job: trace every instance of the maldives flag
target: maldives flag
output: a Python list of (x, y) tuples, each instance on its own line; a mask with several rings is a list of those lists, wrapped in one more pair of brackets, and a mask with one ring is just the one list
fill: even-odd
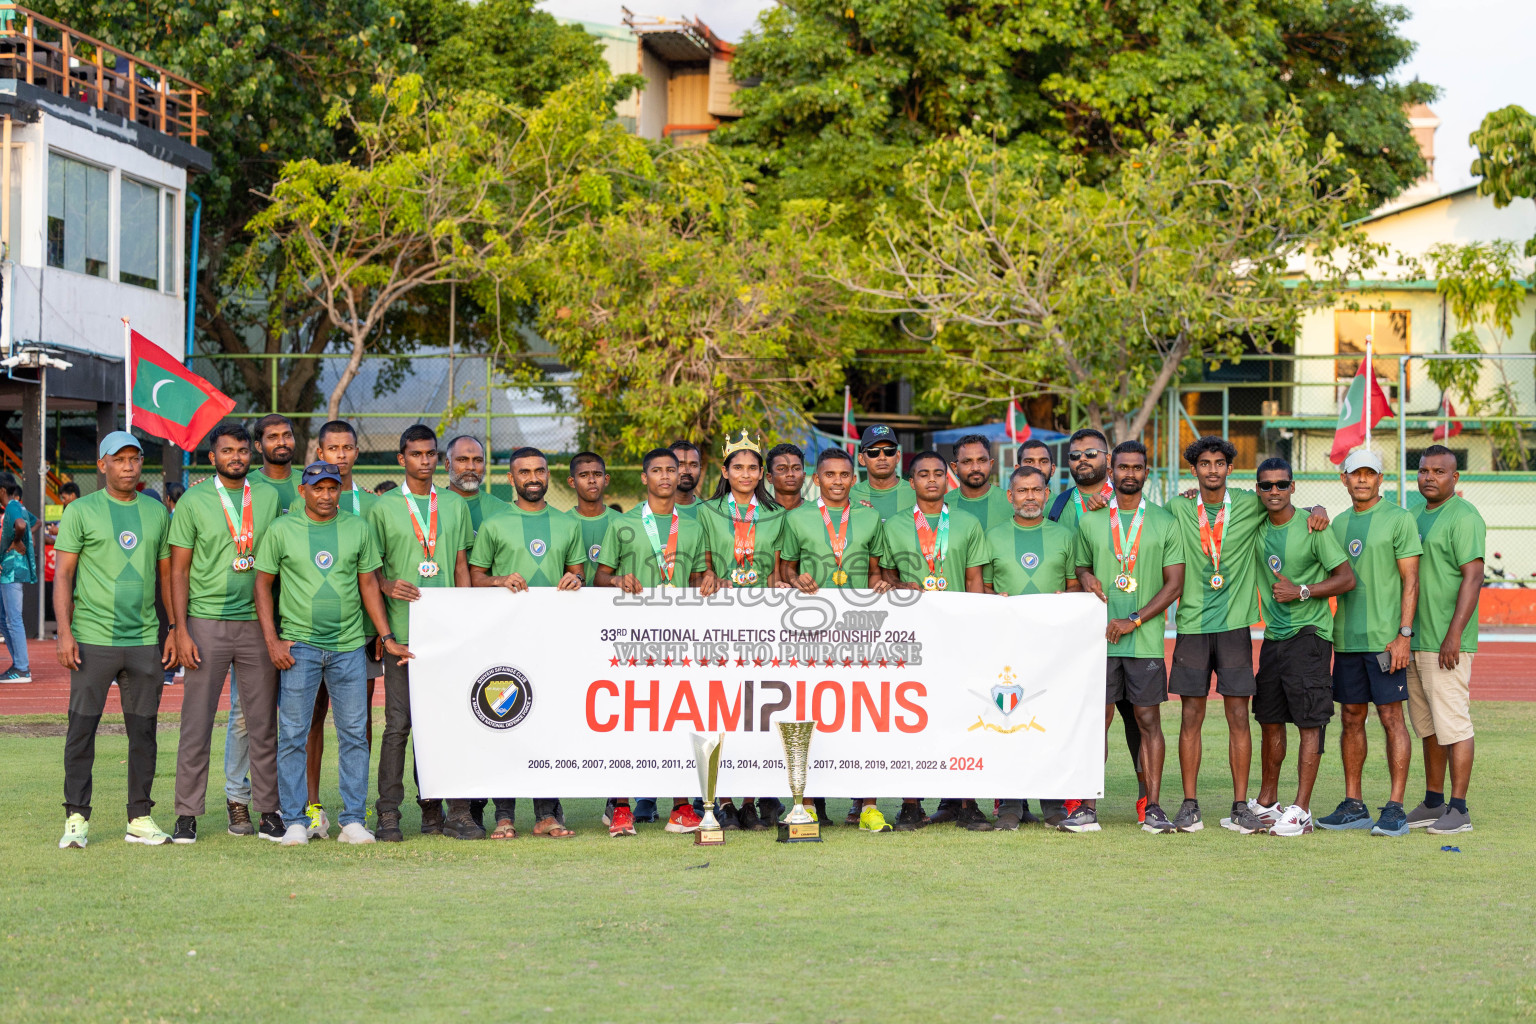
[(1457, 412), (1447, 396), (1443, 399), (1441, 411), (1448, 421), (1434, 427), (1432, 433), (1432, 439), (1438, 441), (1445, 440), (1460, 434), (1463, 429), (1461, 424), (1457, 418)]
[(192, 451), (216, 424), (234, 408), (235, 402), (204, 379), (193, 373), (159, 346), (135, 331), (131, 331), (128, 355), (131, 375), (130, 422), (148, 433), (168, 440), (183, 450)]
[(851, 456), (856, 456), (858, 443), (851, 402), (851, 387), (845, 385), (845, 402), (843, 414), (842, 432), (846, 449)]
[[(1367, 352), (1341, 404), (1330, 459), (1334, 464), (1341, 464), (1352, 449), (1363, 444), (1368, 430), (1383, 418), (1393, 416), (1387, 397), (1370, 369), (1371, 361)], [(1372, 389), (1370, 403), (1370, 423), (1366, 423), (1366, 380)]]
[(1028, 440), (1032, 435), (1032, 430), (1015, 399), (1010, 398), (1005, 423), (1007, 435), (1010, 441), (1017, 444)]

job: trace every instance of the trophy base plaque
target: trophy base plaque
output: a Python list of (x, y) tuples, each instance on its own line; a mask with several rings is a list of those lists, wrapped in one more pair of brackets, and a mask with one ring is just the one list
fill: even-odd
[(778, 833), (776, 842), (784, 843), (813, 842), (821, 842), (819, 822), (815, 821), (801, 823), (797, 822), (780, 822), (777, 827)]

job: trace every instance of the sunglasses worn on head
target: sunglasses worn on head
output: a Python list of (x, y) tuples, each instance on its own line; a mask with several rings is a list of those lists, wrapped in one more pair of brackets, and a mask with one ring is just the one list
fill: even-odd
[(865, 455), (880, 457), (892, 457), (896, 455), (899, 449), (894, 446), (879, 445), (868, 448), (864, 450)]
[(1067, 455), (1068, 460), (1073, 462), (1095, 458), (1106, 453), (1105, 449), (1093, 448), (1079, 451), (1069, 451)]
[(1257, 482), (1257, 486), (1258, 490), (1266, 492), (1276, 489), (1283, 490), (1289, 489), (1292, 485), (1292, 481), (1290, 479), (1281, 481), (1261, 481)]

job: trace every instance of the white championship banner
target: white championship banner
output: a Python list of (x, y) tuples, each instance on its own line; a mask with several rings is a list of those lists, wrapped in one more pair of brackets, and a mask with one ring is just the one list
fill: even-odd
[(689, 734), (724, 732), (717, 794), (741, 797), (789, 793), (776, 721), (815, 719), (806, 793), (826, 797), (1004, 797), (1087, 798), (1103, 795), (1105, 606), (1088, 594), (1018, 596), (822, 591), (810, 597), (791, 590), (725, 589), (705, 601), (695, 590), (658, 589), (628, 596), (613, 588), (511, 591), (481, 588), (424, 590), (410, 610), (412, 724), (421, 791), (429, 798), (699, 796)]

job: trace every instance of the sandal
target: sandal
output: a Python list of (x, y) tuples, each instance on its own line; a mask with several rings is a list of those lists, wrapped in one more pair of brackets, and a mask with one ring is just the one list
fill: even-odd
[(489, 834), (488, 838), (493, 839), (513, 839), (517, 838), (517, 833), (512, 821), (508, 819), (499, 819), (496, 823), (494, 830)]
[(543, 836), (551, 838), (567, 838), (575, 835), (574, 831), (564, 827), (555, 817), (551, 816), (538, 821), (533, 830), (533, 836)]

